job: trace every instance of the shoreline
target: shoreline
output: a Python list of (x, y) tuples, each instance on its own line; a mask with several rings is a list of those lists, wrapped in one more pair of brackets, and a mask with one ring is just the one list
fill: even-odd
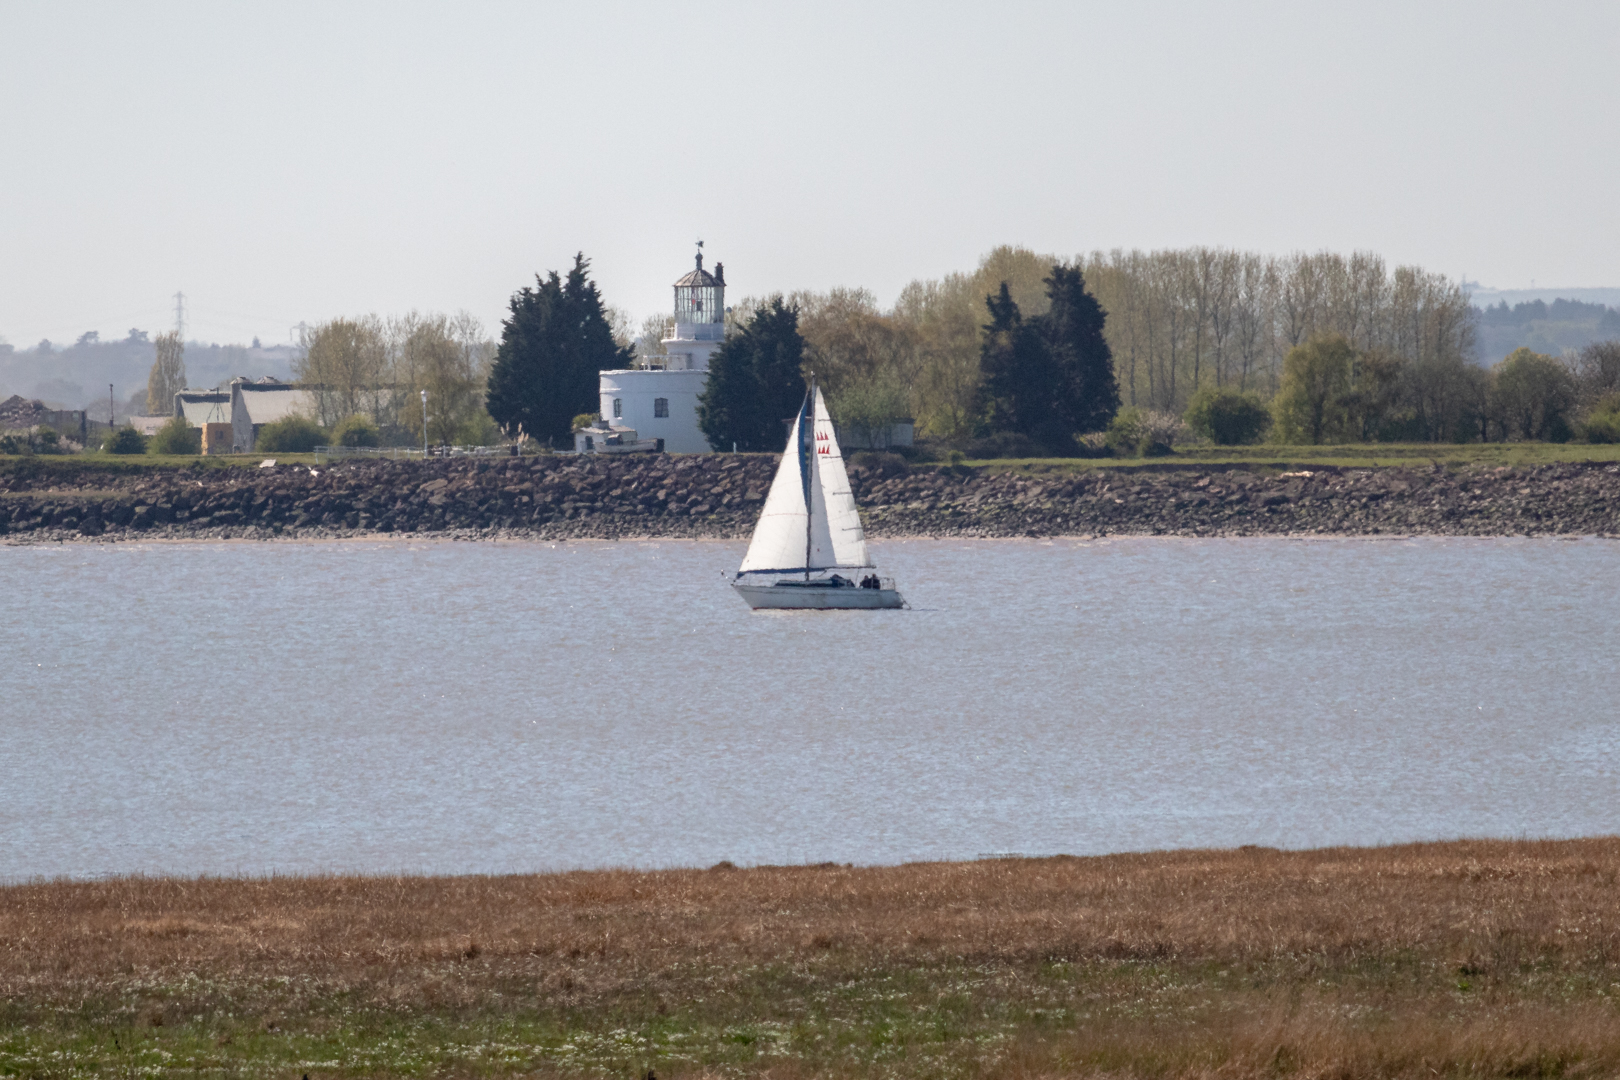
[(428, 872), (397, 868), (370, 870), (336, 868), (313, 870), (276, 870), (225, 873), (149, 871), (108, 871), (82, 875), (0, 877), (0, 899), (9, 891), (130, 885), (147, 886), (205, 884), (221, 887), (233, 885), (293, 885), (340, 881), (386, 883), (406, 881), (424, 883), (480, 882), (503, 879), (531, 881), (630, 876), (649, 878), (728, 872), (784, 873), (828, 869), (873, 873), (931, 870), (947, 872), (1000, 864), (1101, 864), (1123, 860), (1144, 864), (1204, 859), (1217, 861), (1257, 855), (1287, 859), (1334, 862), (1468, 849), (1498, 850), (1523, 856), (1528, 852), (1595, 845), (1611, 848), (1620, 861), (1620, 832), (1584, 835), (1544, 835), (1536, 836), (1474, 835), (1445, 838), (1298, 847), (1246, 844), (1229, 847), (1172, 847), (1119, 850), (1085, 854), (1004, 851), (962, 857), (867, 863), (818, 861), (738, 864), (726, 859), (712, 865), (628, 865), (570, 866), (539, 870)]
[[(71, 535), (0, 538), (0, 548), (131, 546), (273, 545), (282, 546), (336, 544), (417, 545), (461, 544), (532, 545), (645, 543), (744, 543), (749, 537), (698, 537), (659, 535), (580, 536), (562, 537), (531, 535), (458, 536), (437, 533), (357, 533), (352, 534), (277, 536), (212, 536), (119, 534), (90, 537)], [(1084, 544), (1134, 540), (1177, 541), (1231, 541), (1264, 540), (1306, 543), (1351, 541), (1369, 543), (1428, 541), (1620, 541), (1620, 534), (1539, 533), (1461, 534), (1435, 533), (1284, 533), (1219, 535), (1121, 532), (1104, 534), (1056, 534), (1032, 536), (896, 535), (867, 538), (874, 545), (922, 542), (1028, 543), (1065, 542)]]
[[(319, 468), (280, 465), (258, 469), (157, 469), (138, 472), (0, 473), (0, 544), (166, 539), (262, 541), (404, 536), (458, 541), (626, 539), (748, 539), (775, 469), (774, 455), (711, 455), (623, 460), (547, 458), (415, 462), (355, 461)], [(1285, 536), (1620, 536), (1620, 464), (1598, 462), (1450, 470), (1440, 467), (1360, 469), (1325, 466), (1276, 472), (1232, 467), (1155, 472), (1105, 469), (1019, 473), (951, 466), (908, 467), (897, 459), (850, 467), (850, 479), (869, 539), (1167, 536), (1208, 537)]]

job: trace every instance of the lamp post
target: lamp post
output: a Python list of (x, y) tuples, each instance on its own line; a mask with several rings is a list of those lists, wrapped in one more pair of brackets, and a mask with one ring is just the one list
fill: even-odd
[(424, 460), (426, 459), (428, 451), (428, 435), (427, 392), (424, 388), (421, 392), (421, 396), (423, 412), (423, 440)]

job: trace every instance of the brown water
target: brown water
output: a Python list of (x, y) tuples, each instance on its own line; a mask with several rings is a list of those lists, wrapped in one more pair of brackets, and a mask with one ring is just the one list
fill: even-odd
[(572, 867), (906, 860), (1253, 843), (1293, 847), (1484, 835), (1570, 836), (1619, 832), (1620, 544), (1602, 541), (1500, 540), (1327, 541), (1134, 539), (1104, 542), (924, 541), (875, 545), (882, 571), (896, 575), (914, 611), (752, 614), (725, 586), (743, 543), (77, 545), (0, 549), (4, 649), (0, 657), (0, 879), (127, 872), (510, 871)]

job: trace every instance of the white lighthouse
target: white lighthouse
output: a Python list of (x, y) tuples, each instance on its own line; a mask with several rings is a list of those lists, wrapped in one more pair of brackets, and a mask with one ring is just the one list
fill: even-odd
[[(649, 358), (649, 368), (604, 371), (599, 374), (601, 428), (633, 429), (626, 441), (645, 444), (658, 439), (666, 452), (698, 453), (712, 450), (698, 426), (697, 403), (707, 381), (710, 355), (723, 343), (725, 317), (723, 264), (717, 263), (713, 275), (704, 269), (702, 252), (697, 253), (695, 269), (674, 282), (674, 324), (663, 341), (667, 356)], [(593, 435), (588, 448), (611, 450), (624, 443), (610, 443)], [(576, 442), (583, 449), (587, 444), (581, 435)]]

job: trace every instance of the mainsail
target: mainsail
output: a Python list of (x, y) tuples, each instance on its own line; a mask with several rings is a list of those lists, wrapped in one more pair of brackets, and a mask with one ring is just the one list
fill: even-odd
[(750, 545), (738, 572), (796, 572), (869, 566), (863, 532), (831, 422), (819, 389), (814, 389), (797, 416)]

